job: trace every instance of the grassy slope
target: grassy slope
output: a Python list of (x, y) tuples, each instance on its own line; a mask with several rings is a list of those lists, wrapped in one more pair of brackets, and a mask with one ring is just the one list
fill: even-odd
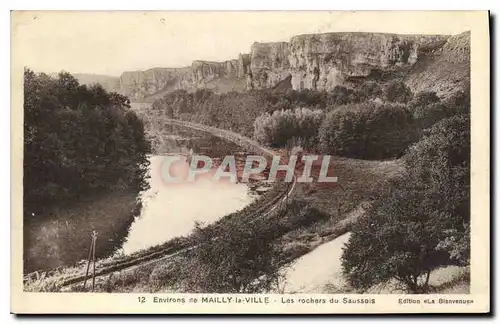
[(425, 90), (428, 91), (434, 91), (441, 97), (447, 97), (460, 90), (466, 89), (469, 85), (470, 81), (470, 32), (466, 32), (455, 36), (450, 37), (443, 47), (433, 52), (427, 54), (420, 59), (406, 77), (406, 81), (414, 93)]

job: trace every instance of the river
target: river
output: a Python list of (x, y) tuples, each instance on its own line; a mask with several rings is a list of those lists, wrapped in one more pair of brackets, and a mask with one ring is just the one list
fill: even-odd
[(289, 268), (284, 269), (284, 285), (283, 289), (285, 293), (336, 293), (338, 288), (340, 291), (345, 284), (345, 279), (342, 274), (341, 260), (342, 248), (349, 239), (350, 233), (347, 233), (331, 241), (323, 244), (306, 254), (295, 260)]
[[(33, 221), (25, 225), (24, 234), (24, 268), (26, 272), (72, 265), (86, 258), (90, 243), (90, 232), (95, 229), (99, 233), (96, 250), (97, 257), (102, 258), (117, 254), (130, 254), (146, 248), (160, 244), (172, 238), (189, 234), (194, 227), (195, 222), (210, 223), (249, 204), (258, 196), (244, 183), (216, 182), (207, 180), (178, 184), (165, 183), (162, 179), (162, 162), (167, 155), (186, 155), (190, 152), (220, 158), (227, 154), (246, 154), (236, 144), (206, 133), (179, 127), (170, 127), (162, 130), (161, 143), (156, 143), (155, 155), (150, 156), (149, 175), (149, 189), (137, 195), (133, 193), (110, 193), (104, 196), (84, 198), (70, 206), (62, 206), (51, 211), (52, 215), (41, 221)], [(137, 198), (142, 199), (142, 207), (139, 214), (134, 215)], [(188, 168), (187, 164), (180, 163), (181, 168)]]

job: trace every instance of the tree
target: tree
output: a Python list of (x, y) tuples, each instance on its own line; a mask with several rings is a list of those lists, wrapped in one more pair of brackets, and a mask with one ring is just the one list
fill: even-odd
[(314, 145), (316, 141), (319, 127), (324, 118), (324, 114), (322, 110), (317, 109), (313, 110), (305, 108), (297, 108), (293, 110), (283, 110), (275, 111), (271, 114), (265, 113), (257, 117), (254, 122), (254, 138), (261, 143), (277, 147), (283, 147), (290, 139), (299, 139), (305, 145)]
[(443, 224), (430, 203), (419, 189), (405, 186), (404, 182), (394, 189), (385, 197), (374, 206), (368, 217), (363, 218), (354, 229), (350, 238), (343, 251), (342, 260), (343, 271), (351, 285), (355, 288), (365, 290), (376, 284), (382, 283), (395, 278), (407, 290), (412, 293), (426, 292), (428, 288), (429, 277), (432, 270), (448, 262), (446, 253), (435, 248), (444, 237), (442, 233)]
[(423, 139), (411, 147), (404, 159), (409, 171), (409, 183), (420, 183), (426, 194), (434, 198), (434, 207), (446, 220), (446, 227), (447, 235), (440, 246), (455, 256), (451, 258), (458, 264), (468, 264), (470, 215), (470, 117), (466, 114), (459, 114), (452, 117), (444, 119), (426, 131)]
[(337, 108), (327, 115), (319, 130), (319, 141), (322, 151), (327, 154), (366, 159), (381, 159), (401, 156), (408, 147), (415, 139), (412, 114), (405, 106), (396, 104), (378, 104), (371, 101), (359, 104), (351, 104)]
[(356, 288), (365, 290), (373, 285), (392, 279), (397, 280), (408, 291), (414, 293), (427, 292), (429, 279), (432, 270), (450, 264), (468, 265), (469, 248), (470, 200), (469, 194), (470, 130), (468, 115), (458, 115), (439, 122), (428, 130), (421, 141), (413, 145), (403, 159), (406, 165), (406, 174), (396, 181), (389, 192), (382, 193), (373, 207), (355, 228), (343, 252), (342, 259), (343, 270), (350, 283)]
[(150, 151), (150, 145), (145, 136), (143, 124), (131, 110), (128, 98), (116, 93), (108, 93), (98, 84), (90, 86), (82, 85), (69, 73), (61, 72), (57, 78), (52, 78), (45, 74), (37, 74), (26, 68), (24, 75), (24, 175), (23, 179), (24, 199), (24, 215), (40, 214), (58, 202), (66, 202), (101, 191), (125, 190), (141, 190), (147, 187), (147, 155)]
[(189, 268), (185, 290), (190, 292), (207, 293), (259, 293), (268, 292), (275, 288), (281, 276), (280, 271), (280, 265), (281, 247), (275, 243), (275, 236), (264, 222), (258, 219), (243, 225), (237, 220), (228, 220), (228, 224), (221, 229), (213, 226), (202, 228), (198, 223), (194, 235), (196, 249), (192, 251), (193, 256)]

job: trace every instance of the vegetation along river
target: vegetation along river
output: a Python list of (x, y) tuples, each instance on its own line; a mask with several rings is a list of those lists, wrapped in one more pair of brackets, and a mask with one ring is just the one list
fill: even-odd
[[(215, 158), (221, 158), (227, 154), (245, 154), (236, 144), (206, 133), (180, 127), (166, 126), (161, 130), (161, 138), (156, 137), (154, 154), (150, 156), (149, 175), (149, 188), (138, 195), (134, 193), (118, 192), (84, 198), (69, 206), (61, 206), (51, 211), (52, 216), (25, 224), (25, 272), (71, 265), (87, 258), (90, 242), (90, 234), (92, 230), (98, 231), (96, 254), (98, 258), (108, 257), (114, 254), (128, 254), (160, 244), (172, 238), (189, 234), (197, 222), (208, 224), (251, 203), (257, 196), (256, 192), (244, 183), (217, 182), (205, 179), (190, 183), (171, 184), (163, 182), (161, 173), (162, 162), (167, 155), (176, 154), (185, 156), (191, 153), (203, 154)], [(137, 208), (138, 197), (142, 203), (142, 208)], [(180, 168), (188, 168), (188, 164), (180, 164)]]

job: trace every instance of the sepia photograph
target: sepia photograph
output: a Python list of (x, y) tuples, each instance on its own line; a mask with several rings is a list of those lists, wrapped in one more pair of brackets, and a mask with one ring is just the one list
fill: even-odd
[[(139, 313), (138, 305), (177, 307), (177, 312), (200, 312), (214, 304), (254, 306), (253, 312), (306, 312), (335, 312), (335, 307), (344, 307), (343, 312), (363, 312), (363, 306), (379, 312), (405, 312), (404, 304), (419, 312), (442, 312), (448, 307), (461, 307), (461, 312), (489, 311), (489, 45), (488, 12), (140, 12), (12, 11), (12, 26), (13, 160), (12, 259), (13, 293), (25, 301), (17, 309), (44, 311), (35, 301), (56, 297), (50, 312), (63, 312), (65, 299), (95, 297), (85, 309), (104, 313), (122, 298)], [(392, 304), (383, 303), (384, 296), (397, 296)], [(106, 298), (118, 298), (106, 307)]]

